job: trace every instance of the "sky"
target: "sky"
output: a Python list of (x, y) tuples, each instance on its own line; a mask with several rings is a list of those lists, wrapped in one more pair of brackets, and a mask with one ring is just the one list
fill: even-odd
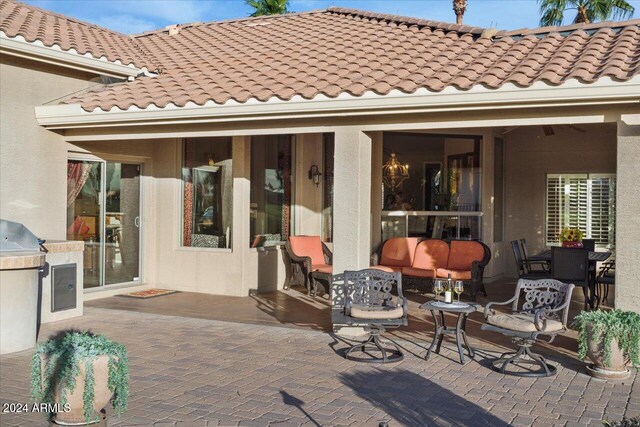
[[(135, 34), (172, 25), (193, 22), (206, 22), (245, 17), (251, 13), (251, 9), (245, 4), (244, 0), (21, 0), (27, 3), (86, 21), (128, 34)], [(439, 21), (455, 22), (455, 16), (452, 10), (452, 0), (397, 0), (377, 1), (355, 0), (290, 0), (290, 10), (296, 12), (322, 9), (333, 6), (362, 9), (378, 12), (416, 17)], [(537, 0), (469, 0), (464, 20), (465, 24), (483, 27), (496, 27), (500, 29), (516, 29), (537, 27), (539, 19)], [(630, 0), (630, 4), (635, 7), (634, 18), (640, 18), (640, 0)], [(571, 23), (573, 16), (570, 11), (565, 17), (565, 24)]]

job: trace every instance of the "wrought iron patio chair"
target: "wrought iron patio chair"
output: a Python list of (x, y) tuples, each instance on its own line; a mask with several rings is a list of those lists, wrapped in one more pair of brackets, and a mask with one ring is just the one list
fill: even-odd
[[(397, 362), (403, 359), (403, 353), (395, 343), (391, 342), (393, 349), (384, 346), (380, 339), (381, 334), (388, 328), (395, 328), (407, 325), (408, 303), (402, 292), (402, 277), (400, 272), (391, 273), (373, 269), (367, 269), (358, 271), (346, 271), (342, 274), (332, 276), (334, 305), (342, 306), (342, 314), (339, 321), (347, 325), (363, 327), (369, 334), (367, 340), (354, 344), (345, 353), (345, 358), (356, 361), (371, 363), (380, 363)], [(393, 296), (391, 292), (394, 286), (397, 290), (397, 297)], [(359, 349), (362, 354), (358, 356), (352, 353)]]
[(535, 279), (548, 278), (550, 273), (542, 270), (538, 271), (530, 271), (522, 255), (519, 241), (515, 240), (510, 241), (514, 257), (519, 278), (530, 279)]
[(591, 298), (597, 298), (597, 295), (589, 296), (589, 251), (583, 248), (573, 248), (551, 247), (551, 277), (564, 283), (571, 283), (582, 288), (584, 296), (584, 310), (588, 310), (592, 303)]
[[(500, 373), (528, 377), (547, 377), (556, 374), (556, 367), (547, 363), (543, 356), (532, 352), (531, 348), (541, 335), (549, 337), (548, 342), (552, 342), (555, 336), (566, 331), (570, 303), (574, 285), (551, 279), (532, 280), (520, 279), (517, 284), (514, 297), (504, 302), (493, 302), (486, 305), (484, 313), (485, 322), (480, 328), (485, 331), (497, 332), (512, 338), (513, 343), (517, 345), (517, 351), (504, 353), (497, 359), (492, 362), (492, 369)], [(512, 304), (512, 313), (496, 312), (492, 307), (499, 305), (507, 305)], [(518, 366), (520, 370), (508, 370), (511, 364)], [(523, 365), (530, 365), (539, 369), (523, 369)], [(523, 302), (519, 309), (519, 305), (521, 298)]]

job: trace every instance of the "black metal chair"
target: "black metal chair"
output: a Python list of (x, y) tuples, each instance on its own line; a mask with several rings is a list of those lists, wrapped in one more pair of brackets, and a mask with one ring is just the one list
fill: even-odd
[(549, 277), (549, 273), (543, 270), (537, 271), (530, 271), (522, 256), (520, 244), (521, 243), (517, 240), (510, 241), (515, 261), (519, 278), (530, 279), (540, 279)]
[[(602, 301), (608, 301), (609, 287), (615, 285), (615, 260), (608, 260), (603, 263), (596, 279), (596, 284), (598, 288), (598, 295), (602, 297)], [(600, 303), (600, 298), (598, 298), (597, 305), (598, 307)]]
[(551, 277), (564, 283), (571, 283), (577, 286), (581, 286), (583, 290), (585, 302), (584, 309), (587, 310), (594, 305), (592, 299), (596, 295), (589, 296), (589, 251), (583, 248), (573, 248), (551, 247)]
[[(368, 340), (355, 344), (345, 352), (345, 358), (356, 361), (371, 363), (380, 363), (397, 362), (403, 359), (403, 353), (395, 343), (391, 343), (393, 349), (385, 348), (380, 339), (380, 335), (385, 332), (385, 328), (394, 328), (407, 325), (408, 307), (407, 299), (403, 297), (401, 272), (391, 273), (373, 269), (367, 269), (359, 271), (346, 271), (342, 274), (333, 276), (332, 284), (334, 304), (342, 305), (342, 316), (339, 322), (351, 326), (363, 327), (369, 334)], [(362, 355), (358, 357), (351, 353), (360, 348)], [(398, 296), (394, 297), (391, 292), (395, 285)]]
[[(520, 279), (517, 284), (514, 297), (507, 301), (500, 303), (493, 302), (486, 305), (484, 313), (485, 323), (481, 326), (481, 330), (496, 332), (509, 336), (518, 347), (517, 351), (505, 353), (492, 362), (492, 369), (500, 373), (526, 377), (547, 377), (556, 374), (556, 367), (547, 363), (543, 356), (532, 352), (531, 348), (540, 335), (549, 336), (548, 343), (552, 342), (556, 335), (565, 332), (568, 318), (569, 307), (574, 286), (552, 279), (532, 280)], [(490, 307), (498, 305), (507, 305), (512, 304), (512, 313), (497, 312)], [(519, 370), (509, 370), (511, 364), (521, 369)], [(526, 369), (530, 364), (539, 369)], [(519, 309), (521, 293), (523, 304)]]
[(595, 250), (596, 240), (594, 239), (582, 239), (583, 248), (588, 250), (589, 251), (594, 252)]
[[(545, 277), (549, 277), (549, 270), (550, 270), (548, 262), (540, 260), (531, 260), (529, 257), (526, 239), (523, 238), (519, 240), (521, 249), (522, 250), (521, 254), (523, 261), (528, 273), (532, 273), (537, 274), (544, 273)], [(538, 269), (534, 268), (535, 266), (539, 267)]]

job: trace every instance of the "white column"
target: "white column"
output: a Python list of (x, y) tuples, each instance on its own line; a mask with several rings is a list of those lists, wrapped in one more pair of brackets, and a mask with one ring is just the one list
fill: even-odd
[(246, 264), (250, 243), (250, 168), (251, 138), (247, 136), (233, 136), (232, 141), (233, 179), (233, 196), (232, 245), (234, 269), (234, 278), (229, 278), (229, 282), (226, 286), (231, 287), (227, 293), (242, 296), (248, 295), (249, 287), (253, 279), (249, 274)]
[(337, 128), (335, 133), (334, 182), (334, 253), (333, 262), (335, 274), (348, 270), (358, 270), (369, 267), (370, 257), (371, 235), (371, 178), (372, 144), (371, 137), (357, 128), (351, 127)]
[(615, 295), (615, 308), (640, 312), (640, 217), (639, 213), (640, 207), (640, 147), (640, 115), (625, 117), (625, 121), (618, 121), (617, 155), (616, 248), (616, 272)]

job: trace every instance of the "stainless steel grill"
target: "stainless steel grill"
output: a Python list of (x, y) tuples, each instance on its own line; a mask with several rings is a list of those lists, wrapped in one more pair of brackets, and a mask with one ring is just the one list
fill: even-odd
[(9, 252), (22, 252), (41, 251), (41, 244), (45, 242), (39, 239), (22, 224), (15, 222), (0, 219), (0, 252), (4, 253)]

